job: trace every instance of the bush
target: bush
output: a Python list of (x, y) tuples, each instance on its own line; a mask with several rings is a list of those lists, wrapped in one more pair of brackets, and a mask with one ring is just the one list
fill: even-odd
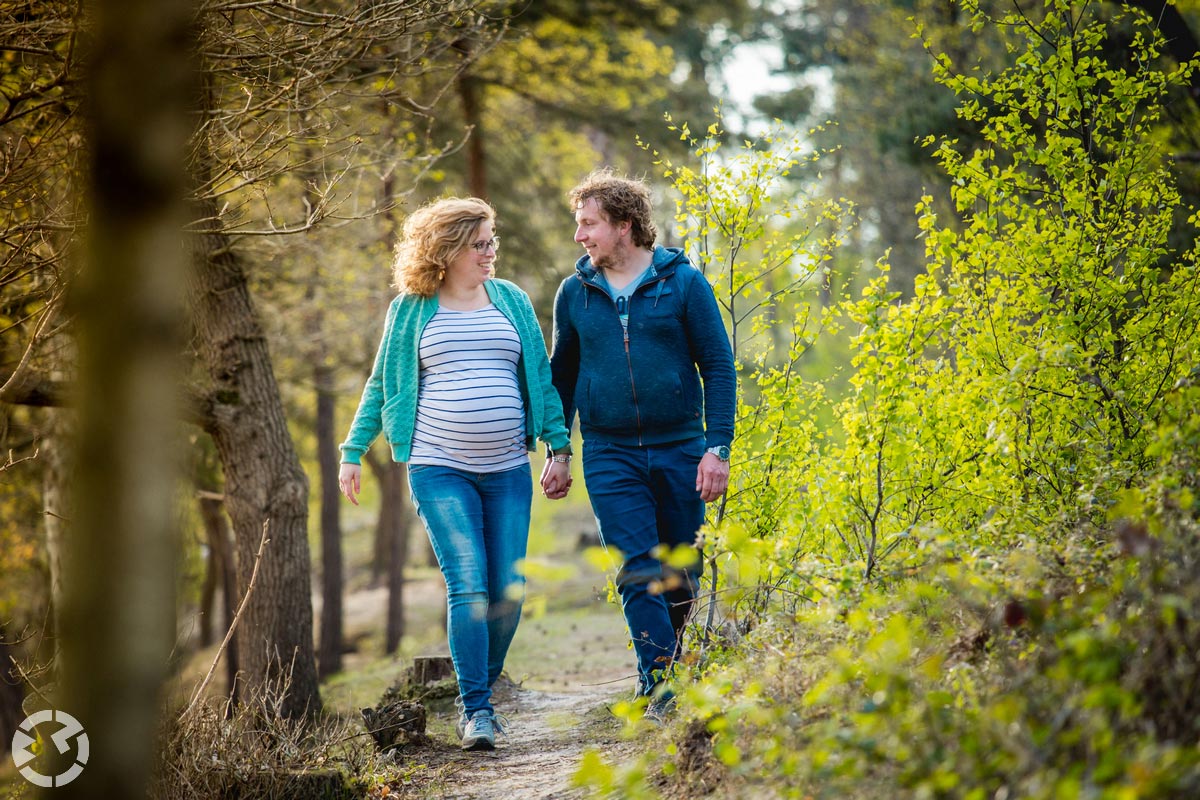
[[(1169, 248), (1181, 202), (1161, 152), (1162, 103), (1187, 82), (1195, 65), (1163, 66), (1154, 23), (1134, 9), (1051, 1), (1028, 13), (1018, 6), (994, 19), (972, 2), (963, 2), (963, 24), (1004, 38), (1012, 66), (995, 75), (959, 65), (930, 45), (938, 79), (962, 97), (960, 116), (978, 131), (977, 141), (926, 140), (951, 180), (957, 218), (939, 221), (928, 197), (917, 206), (930, 264), (907, 301), (888, 291), (886, 263), (858, 297), (810, 315), (803, 304), (774, 307), (768, 287), (739, 279), (757, 268), (730, 263), (714, 280), (731, 288), (725, 307), (756, 302), (757, 335), (792, 343), (745, 362), (735, 487), (705, 536), (711, 588), (732, 623), (699, 630), (703, 646), (681, 704), (682, 745), (635, 765), (639, 773), (676, 775), (675, 785), (733, 796), (758, 792), (794, 797), (1115, 798), (1200, 796), (1200, 646), (1197, 496), (1200, 394), (1187, 370), (1200, 362), (1200, 280), (1195, 247), (1181, 254)], [(743, 179), (748, 209), (769, 194), (762, 170), (671, 170), (690, 208), (726, 209)], [(843, 392), (827, 381), (801, 381), (797, 366), (815, 336), (848, 330), (852, 371)], [(712, 215), (739, 223), (737, 247), (717, 246), (717, 254), (746, 253), (757, 231), (753, 214)], [(1129, 50), (1113, 59), (1109, 39), (1118, 30)], [(691, 227), (707, 248), (719, 225)], [(729, 182), (697, 192), (695, 175)], [(771, 320), (786, 319), (783, 338), (768, 335)]]

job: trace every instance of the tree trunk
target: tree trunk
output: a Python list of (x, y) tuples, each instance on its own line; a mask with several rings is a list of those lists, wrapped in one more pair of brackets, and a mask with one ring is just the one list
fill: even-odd
[(396, 514), (390, 539), (391, 545), (388, 561), (388, 595), (385, 637), (385, 654), (392, 654), (397, 651), (405, 631), (404, 572), (407, 563), (408, 533), (411, 516), (402, 496), (407, 492), (407, 474), (405, 465), (393, 463), (389, 472), (389, 483), (396, 484), (391, 491), (398, 496), (393, 502)]
[[(200, 355), (212, 380), (210, 430), (224, 470), (226, 507), (233, 524), (240, 598), (247, 591), (264, 525), (269, 525), (269, 540), (255, 585), (237, 632), (241, 698), (264, 702), (268, 692), (277, 697), (279, 710), (288, 718), (313, 715), (321, 708), (313, 644), (313, 625), (307, 521), (308, 484), (290, 437), (265, 338), (249, 293), (246, 276), (230, 237), (219, 233), (202, 235), (188, 289)], [(205, 201), (198, 217), (215, 220), (220, 216), (214, 203)]]
[[(385, 536), (390, 545), (387, 559), (388, 593), (385, 639), (385, 654), (392, 654), (396, 652), (405, 631), (404, 612), (404, 571), (407, 564), (408, 532), (412, 519), (412, 514), (405, 500), (408, 491), (406, 465), (389, 461), (386, 471), (386, 478), (382, 483), (386, 488), (383, 493), (386, 498), (389, 511)], [(381, 512), (381, 525), (384, 518)]]
[(417, 685), (424, 685), (455, 677), (452, 659), (448, 656), (418, 656), (413, 659), (413, 683)]
[(69, 498), (65, 447), (68, 439), (67, 426), (67, 415), (72, 412), (57, 408), (47, 409), (48, 420), (47, 429), (40, 446), (39, 455), (44, 465), (42, 478), (43, 526), (45, 534), (50, 606), (48, 639), (51, 651), (51, 663), (58, 667), (60, 619), (65, 603), (63, 588), (63, 558), (66, 547), (66, 521), (73, 517), (68, 508)]
[(24, 697), (24, 685), (14, 666), (12, 659), (14, 652), (7, 639), (6, 627), (0, 622), (0, 755), (9, 752), (18, 725), (26, 716), (22, 708)]
[[(376, 523), (373, 581), (378, 582), (380, 565), (386, 567), (388, 594), (385, 627), (385, 654), (392, 654), (397, 650), (405, 631), (404, 574), (408, 559), (408, 532), (415, 515), (408, 503), (407, 469), (404, 465), (392, 461), (390, 457), (383, 461), (368, 453), (364, 457), (376, 477), (381, 493), (380, 513)], [(389, 172), (385, 177), (381, 188), (383, 205), (390, 209), (384, 218), (383, 245), (390, 250), (400, 228), (400, 220), (393, 201), (395, 189), (395, 173)], [(396, 119), (392, 112), (393, 106), (387, 103), (384, 107), (390, 124), (395, 127)], [(393, 136), (400, 136), (400, 131), (393, 127)]]
[[(209, 571), (212, 575), (215, 586), (220, 588), (223, 611), (219, 628), (219, 638), (223, 638), (232, 624), (239, 598), (233, 549), (229, 529), (229, 522), (221, 500), (210, 496), (199, 498), (199, 511), (206, 533), (206, 537), (209, 548)], [(238, 665), (237, 640), (236, 635), (230, 642), (223, 656), (226, 664), (227, 694), (233, 702), (238, 702), (236, 696)], [(212, 628), (212, 607), (214, 603), (210, 602), (207, 608), (202, 607), (202, 625), (207, 619), (208, 627)]]
[[(193, 9), (187, 0), (129, 0), (88, 5), (94, 21), (87, 103), (90, 189), (86, 260), (73, 291), (79, 357), (75, 396), (79, 424), (71, 459), (72, 489), (69, 546), (63, 554), (65, 600), (60, 633), (63, 689), (54, 706), (79, 720), (88, 736), (91, 752), (81, 777), (53, 790), (55, 798), (132, 798), (146, 795), (161, 707), (160, 692), (174, 639), (178, 541), (174, 496), (179, 468), (178, 392), (181, 374), (183, 276), (188, 263), (181, 244), (187, 186), (184, 168), (195, 90)], [(67, 739), (67, 760), (81, 756), (79, 736)]]
[(384, 544), (376, 549), (384, 553), (387, 576), (388, 594), (385, 639), (385, 653), (391, 654), (395, 652), (404, 633), (404, 570), (407, 565), (408, 533), (414, 516), (406, 500), (408, 489), (406, 466), (388, 459), (383, 460), (368, 452), (364, 457), (375, 476), (381, 492), (380, 511), (376, 527), (376, 541)]
[(210, 520), (206, 518), (201, 500), (201, 517), (208, 544), (207, 557), (205, 561), (205, 572), (201, 590), (197, 613), (198, 640), (200, 648), (208, 648), (214, 643), (213, 622), (216, 591), (220, 577), (220, 569), (215, 552), (211, 543), (213, 536)]
[(322, 602), (319, 655), (318, 660), (320, 677), (325, 678), (340, 671), (342, 667), (343, 635), (343, 562), (339, 513), (340, 492), (337, 484), (340, 456), (335, 438), (335, 394), (333, 370), (324, 364), (321, 358), (313, 372), (316, 391), (316, 413), (315, 430), (320, 492), (320, 531), (322, 551)]
[[(484, 144), (482, 107), (478, 80), (472, 75), (470, 69), (464, 69), (457, 75), (456, 84), (465, 124), (470, 132), (466, 147), (466, 159), (467, 185), (471, 195), (487, 200), (488, 194), (487, 165)], [(462, 53), (464, 60), (470, 59), (473, 43), (469, 40), (461, 40), (455, 44), (455, 49)]]

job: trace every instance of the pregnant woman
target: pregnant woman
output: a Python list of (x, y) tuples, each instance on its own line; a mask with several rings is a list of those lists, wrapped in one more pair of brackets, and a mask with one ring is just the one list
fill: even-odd
[(558, 395), (552, 385), (544, 341), (529, 296), (513, 283), (493, 278), (499, 243), (492, 206), (477, 198), (446, 198), (421, 207), (407, 219), (394, 260), (394, 280), (399, 293), (387, 311), (382, 339), (342, 452), (339, 480), (342, 493), (355, 505), (361, 488), (361, 458), (382, 431), (396, 461), (408, 463), (412, 500), (428, 534), (448, 589), (448, 645), (460, 688), (458, 733), (464, 750), (492, 750), (504, 724), (491, 705), (491, 689), (500, 674), (520, 618), (525, 582), (518, 566), (526, 553), (532, 496), (530, 454), (536, 437), (549, 445), (540, 484), (547, 497), (562, 498), (569, 488), (570, 441)]

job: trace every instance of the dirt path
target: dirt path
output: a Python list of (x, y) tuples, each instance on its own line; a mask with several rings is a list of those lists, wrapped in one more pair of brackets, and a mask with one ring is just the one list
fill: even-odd
[[(493, 705), (509, 722), (509, 735), (499, 739), (495, 752), (462, 752), (454, 730), (455, 712), (445, 704), (431, 707), (428, 719), (429, 744), (405, 747), (397, 754), (395, 778), (371, 793), (372, 797), (447, 798), (458, 800), (574, 800), (587, 796), (571, 782), (587, 749), (597, 750), (609, 762), (624, 762), (635, 756), (639, 742), (622, 737), (622, 723), (608, 708), (633, 693), (633, 660), (619, 609), (605, 601), (599, 589), (585, 582), (549, 587), (543, 603), (527, 603), (530, 612), (520, 626), (506, 665), (506, 677), (494, 691)], [(384, 598), (376, 590), (347, 596), (348, 619), (360, 624), (375, 624), (375, 612)], [(444, 602), (439, 585), (415, 587), (409, 597), (415, 602), (436, 604)]]
[(637, 743), (620, 739), (620, 722), (605, 709), (606, 696), (592, 692), (566, 693), (518, 688), (501, 694), (497, 705), (505, 710), (510, 726), (509, 737), (499, 740), (496, 751), (462, 753), (449, 736), (418, 755), (432, 767), (428, 796), (461, 800), (569, 800), (586, 797), (583, 791), (572, 786), (572, 778), (586, 749), (598, 749), (609, 761), (633, 756)]

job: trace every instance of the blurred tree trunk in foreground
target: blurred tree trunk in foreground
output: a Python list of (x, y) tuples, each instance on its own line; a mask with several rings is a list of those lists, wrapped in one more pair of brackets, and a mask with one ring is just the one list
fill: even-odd
[(90, 743), (90, 756), (79, 778), (52, 792), (55, 797), (133, 798), (145, 795), (160, 707), (160, 690), (174, 638), (177, 535), (172, 498), (179, 469), (177, 449), (183, 276), (188, 262), (181, 232), (185, 213), (187, 145), (194, 121), (189, 101), (195, 98), (193, 9), (189, 0), (130, 0), (90, 4), (95, 26), (91, 43), (88, 103), (91, 194), (87, 257), (71, 299), (78, 320), (77, 445), (73, 458), (74, 492), (64, 565), (61, 647), (64, 687), (57, 706), (82, 722)]
[(17, 726), (26, 715), (21, 707), (24, 697), (24, 685), (17, 672), (12, 661), (14, 649), (9, 643), (9, 635), (4, 624), (0, 621), (0, 755), (7, 753), (10, 749)]

